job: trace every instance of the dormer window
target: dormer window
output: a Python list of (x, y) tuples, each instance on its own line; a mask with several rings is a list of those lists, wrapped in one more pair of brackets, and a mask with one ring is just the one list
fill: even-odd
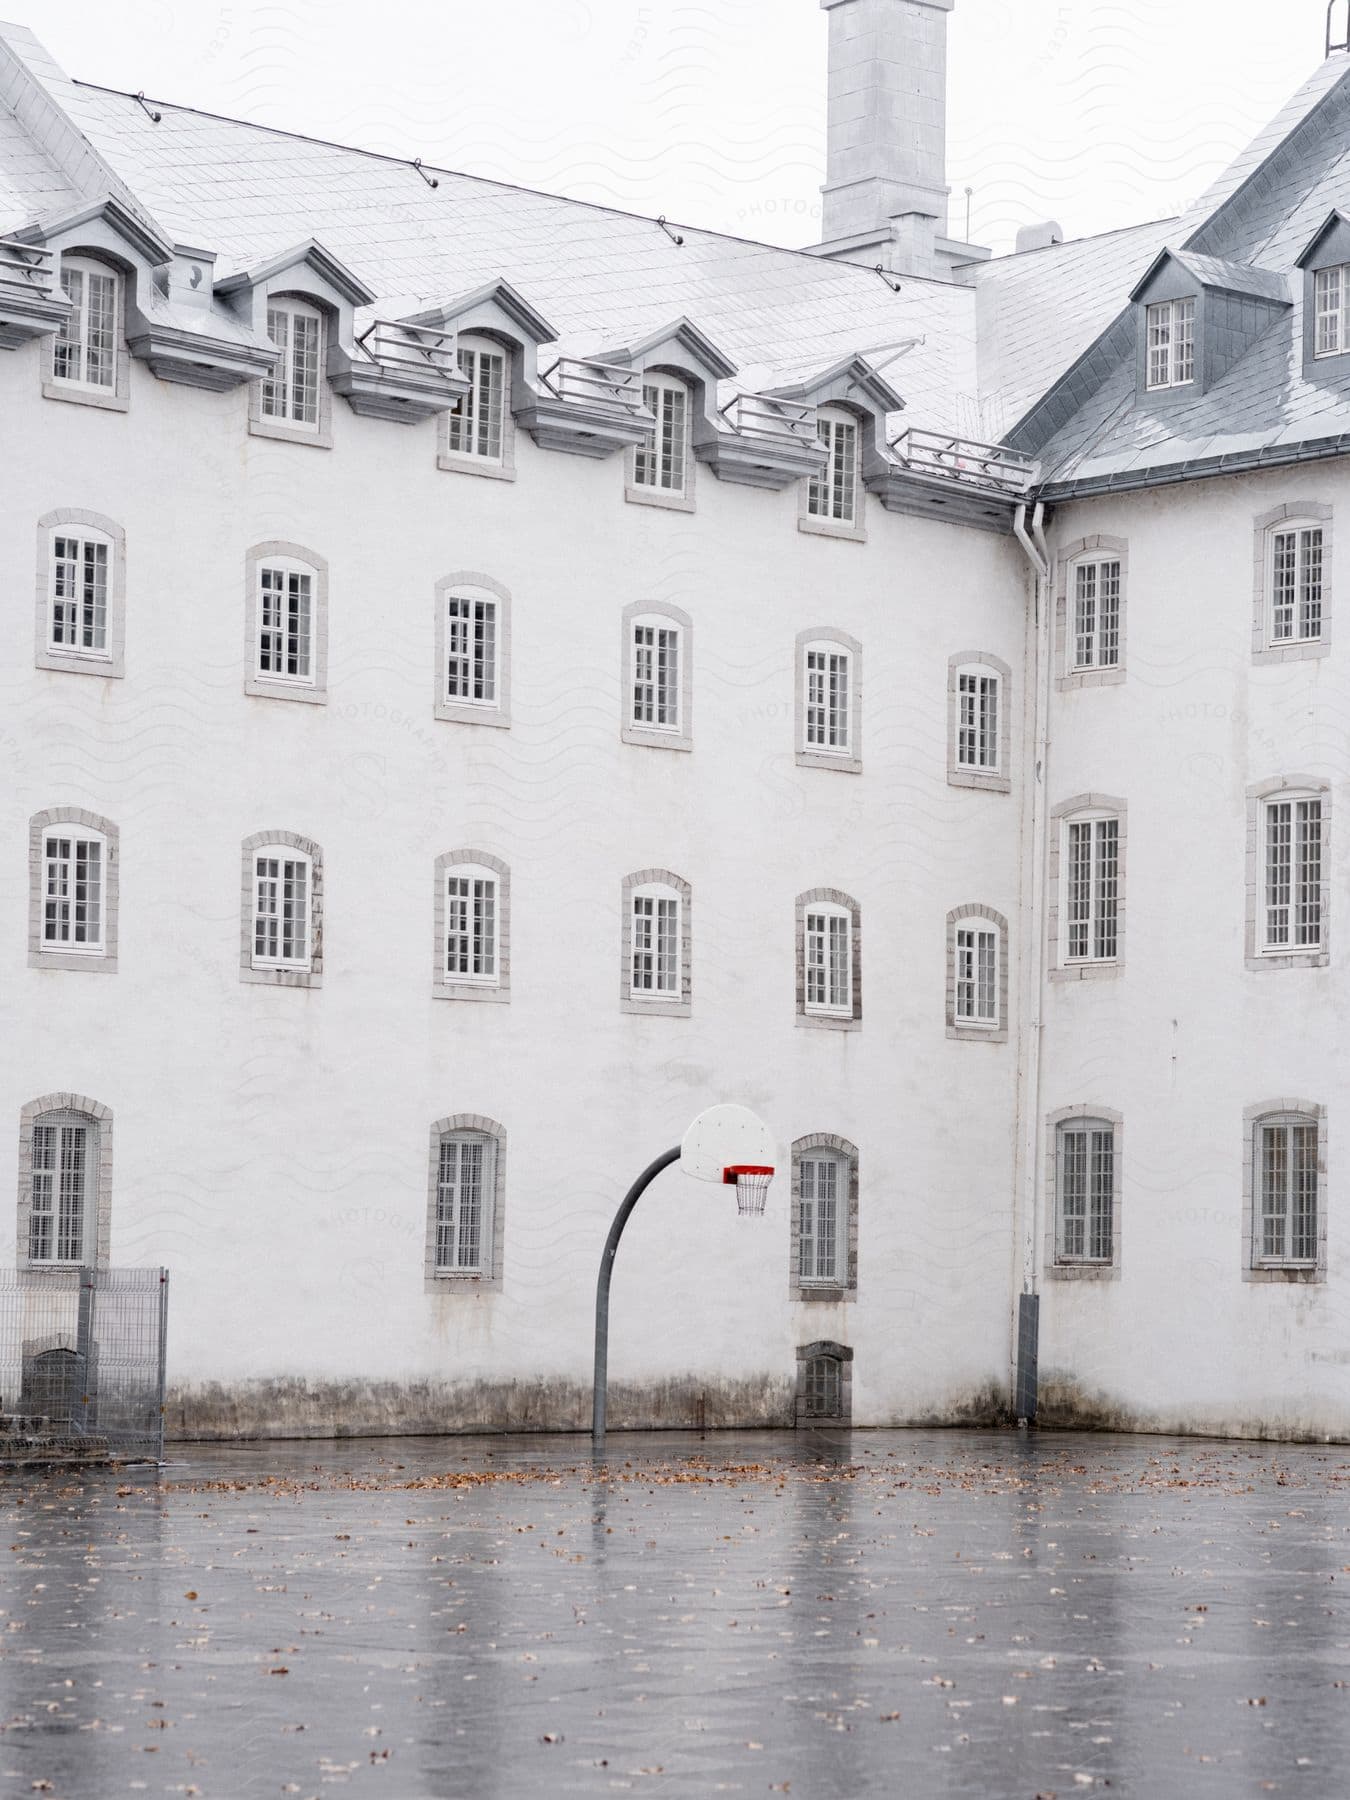
[(461, 374), (471, 383), (470, 392), (458, 399), (447, 415), (447, 448), (450, 455), (480, 459), (499, 465), (503, 459), (506, 376), (506, 354), (479, 339), (461, 340), (458, 346), (458, 363)]
[(657, 377), (643, 381), (643, 404), (656, 418), (656, 426), (645, 442), (634, 449), (633, 483), (636, 487), (674, 496), (683, 496), (685, 489), (688, 423), (688, 392), (684, 385), (672, 379)]
[(857, 523), (858, 449), (858, 428), (855, 421), (842, 412), (822, 410), (818, 418), (818, 436), (826, 448), (828, 460), (820, 475), (808, 480), (807, 515), (852, 527)]
[(267, 309), (267, 334), (281, 353), (273, 374), (262, 382), (262, 417), (317, 431), (320, 417), (320, 375), (323, 345), (323, 320), (317, 309), (297, 301), (279, 300), (269, 302)]
[(1350, 263), (1316, 270), (1314, 281), (1314, 292), (1316, 321), (1315, 356), (1319, 358), (1344, 354), (1350, 347)]
[(111, 392), (116, 386), (117, 332), (120, 307), (120, 279), (113, 270), (88, 258), (62, 258), (61, 285), (71, 307), (53, 346), (52, 380), (67, 386)]
[(1152, 304), (1147, 307), (1147, 386), (1150, 391), (1172, 388), (1192, 384), (1195, 378), (1195, 298), (1185, 298)]

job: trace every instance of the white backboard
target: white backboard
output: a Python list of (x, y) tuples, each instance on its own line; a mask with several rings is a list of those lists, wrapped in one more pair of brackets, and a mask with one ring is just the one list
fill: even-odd
[(697, 1179), (721, 1184), (726, 1167), (741, 1165), (772, 1167), (775, 1161), (774, 1145), (768, 1129), (755, 1113), (741, 1105), (723, 1104), (709, 1108), (697, 1116), (684, 1135), (681, 1147), (681, 1168)]

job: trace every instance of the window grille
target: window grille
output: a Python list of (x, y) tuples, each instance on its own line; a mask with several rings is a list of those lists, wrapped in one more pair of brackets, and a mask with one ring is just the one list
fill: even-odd
[(680, 728), (680, 627), (648, 624), (633, 624), (633, 670), (632, 721), (635, 725), (678, 732)]
[(50, 648), (104, 656), (109, 653), (108, 620), (109, 544), (101, 539), (83, 538), (57, 533), (52, 538), (50, 616)]
[(31, 1262), (79, 1263), (83, 1262), (90, 1178), (97, 1162), (97, 1128), (78, 1114), (52, 1113), (39, 1118), (32, 1126), (32, 1176), (28, 1255)]
[(1113, 1127), (1106, 1121), (1076, 1120), (1058, 1127), (1058, 1257), (1061, 1262), (1111, 1263), (1114, 1253), (1115, 1150)]
[(460, 345), (457, 355), (460, 373), (470, 382), (470, 392), (458, 397), (448, 414), (448, 448), (452, 454), (475, 457), (500, 463), (503, 454), (506, 360), (504, 352)]
[(1194, 381), (1194, 343), (1195, 299), (1188, 298), (1154, 304), (1147, 307), (1147, 387), (1151, 390), (1187, 385)]
[(1350, 265), (1340, 265), (1316, 271), (1314, 281), (1315, 316), (1315, 355), (1319, 357), (1343, 354), (1350, 346)]
[(962, 1023), (997, 1027), (998, 1021), (998, 935), (991, 927), (957, 927), (955, 940), (956, 968), (955, 1017)]
[(496, 600), (475, 595), (451, 594), (447, 600), (446, 667), (446, 701), (493, 706), (497, 703), (497, 672), (498, 604)]
[(844, 1285), (847, 1251), (841, 1235), (847, 1223), (848, 1165), (841, 1157), (830, 1155), (804, 1155), (799, 1162), (799, 1280), (804, 1284)]
[(809, 515), (848, 525), (856, 523), (856, 499), (858, 444), (858, 428), (854, 422), (825, 415), (818, 418), (818, 436), (827, 449), (828, 461), (820, 474), (808, 480), (807, 511)]
[(806, 694), (805, 699), (805, 744), (808, 749), (847, 755), (851, 749), (851, 657), (848, 651), (817, 647), (805, 651)]
[(255, 966), (307, 966), (310, 959), (310, 908), (311, 864), (307, 857), (262, 852), (255, 857), (253, 959)]
[(44, 897), (43, 942), (45, 948), (96, 954), (103, 953), (104, 840), (50, 833), (44, 839)]
[(437, 1273), (490, 1274), (491, 1248), (491, 1213), (496, 1175), (496, 1145), (489, 1137), (457, 1133), (441, 1138), (437, 1174), (435, 1266)]
[(1119, 916), (1119, 819), (1108, 818), (1070, 822), (1067, 827), (1065, 905), (1067, 920), (1067, 959), (1071, 961), (1111, 961), (1117, 956)]
[(656, 427), (635, 451), (633, 485), (678, 496), (684, 493), (685, 484), (688, 396), (684, 387), (668, 382), (654, 382), (643, 385), (643, 404), (656, 418)]
[(1090, 560), (1075, 564), (1074, 613), (1074, 648), (1073, 667), (1077, 670), (1095, 668), (1113, 668), (1119, 665), (1120, 639), (1121, 565), (1118, 560)]
[(1319, 639), (1322, 632), (1323, 598), (1323, 529), (1319, 526), (1299, 526), (1272, 532), (1270, 585), (1271, 599), (1270, 642), (1276, 644)]
[(323, 322), (317, 312), (299, 305), (269, 305), (267, 312), (267, 334), (281, 354), (273, 372), (262, 383), (262, 416), (304, 426), (317, 427), (319, 422), (319, 377)]
[(807, 1010), (849, 1015), (852, 1011), (851, 920), (848, 914), (841, 911), (808, 910), (805, 919), (805, 1003)]
[(677, 896), (638, 893), (633, 895), (631, 992), (634, 998), (662, 996), (680, 998), (680, 902)]
[(445, 969), (447, 980), (493, 982), (498, 978), (498, 916), (497, 883), (495, 877), (452, 872), (447, 876)]
[(997, 772), (1000, 760), (999, 743), (1000, 678), (996, 674), (968, 671), (958, 676), (957, 762), (959, 767)]
[(803, 1412), (806, 1418), (837, 1419), (842, 1415), (841, 1363), (839, 1358), (827, 1355), (810, 1358), (806, 1364), (803, 1382)]
[(1265, 948), (1295, 950), (1320, 948), (1322, 941), (1322, 802), (1318, 799), (1281, 799), (1266, 801)]
[(53, 347), (53, 376), (57, 382), (112, 392), (116, 384), (116, 337), (119, 277), (86, 263), (70, 262), (62, 265), (61, 284), (72, 308), (61, 326)]
[(1319, 1154), (1317, 1121), (1298, 1116), (1257, 1122), (1255, 1153), (1259, 1173), (1260, 1215), (1257, 1225), (1256, 1257), (1259, 1262), (1316, 1264), (1318, 1253)]
[(259, 604), (258, 673), (266, 677), (309, 683), (313, 678), (313, 573), (292, 567), (263, 565), (259, 571)]

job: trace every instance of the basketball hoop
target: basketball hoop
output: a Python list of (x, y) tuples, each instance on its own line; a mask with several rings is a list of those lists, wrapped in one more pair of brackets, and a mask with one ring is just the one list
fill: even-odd
[(736, 1185), (738, 1216), (755, 1217), (764, 1215), (768, 1191), (775, 1171), (771, 1165), (740, 1165), (726, 1167), (722, 1178), (725, 1184)]

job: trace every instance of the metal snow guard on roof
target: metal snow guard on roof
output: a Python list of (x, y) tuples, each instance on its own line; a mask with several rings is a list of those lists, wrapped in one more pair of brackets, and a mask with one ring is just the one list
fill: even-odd
[(730, 428), (742, 437), (768, 446), (808, 445), (815, 446), (820, 443), (815, 406), (806, 403), (755, 393), (739, 393), (720, 411)]
[(574, 357), (561, 357), (540, 375), (542, 382), (556, 398), (595, 410), (617, 414), (626, 417), (640, 416), (645, 421), (651, 418), (643, 405), (643, 373), (630, 367)]
[(1016, 498), (1026, 496), (1034, 485), (1039, 468), (1035, 461), (1007, 448), (972, 439), (911, 427), (889, 442), (891, 450), (912, 474)]

